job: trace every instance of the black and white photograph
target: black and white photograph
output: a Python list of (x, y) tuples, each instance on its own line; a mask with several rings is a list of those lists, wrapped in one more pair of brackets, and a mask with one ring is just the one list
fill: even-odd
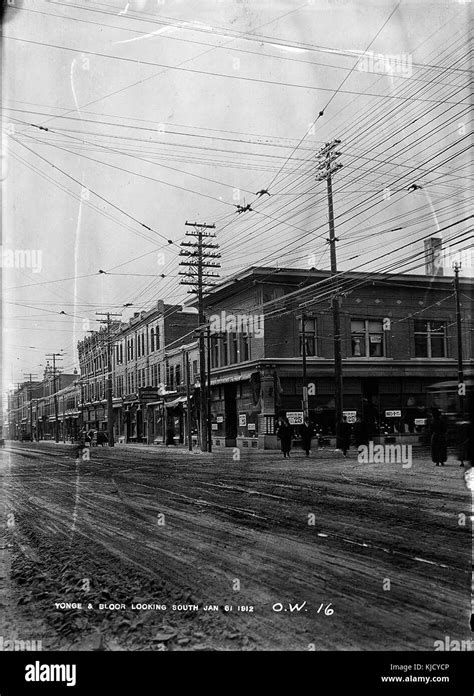
[[(377, 672), (378, 692), (454, 693), (455, 668), (474, 648), (473, 494), (474, 402), (474, 258), (472, 196), (472, 0), (4, 0), (2, 10), (2, 148), (0, 500), (0, 695), (71, 692), (81, 687), (80, 656), (115, 652), (118, 666), (138, 653), (153, 653), (163, 666), (167, 653), (304, 653), (324, 670), (326, 657), (354, 653), (391, 656)], [(22, 663), (17, 690), (1, 681), (13, 652)]]

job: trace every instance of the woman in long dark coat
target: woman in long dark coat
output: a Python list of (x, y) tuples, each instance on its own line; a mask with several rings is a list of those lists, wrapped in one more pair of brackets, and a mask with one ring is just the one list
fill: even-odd
[(355, 423), (353, 427), (354, 441), (357, 448), (358, 448), (362, 445), (369, 445), (369, 430), (366, 422), (358, 418)]
[(343, 415), (343, 419), (338, 424), (336, 430), (336, 445), (338, 449), (342, 450), (345, 457), (347, 452), (350, 447), (351, 433), (351, 426), (347, 421), (347, 417)]
[(314, 428), (312, 427), (308, 418), (304, 418), (304, 424), (300, 427), (300, 432), (302, 443), (302, 447), (305, 452), (306, 457), (308, 457), (311, 449), (311, 445), (312, 439), (314, 435)]
[(277, 431), (277, 436), (280, 440), (281, 446), (281, 450), (285, 458), (290, 457), (290, 453), (291, 449), (293, 434), (293, 428), (286, 417), (279, 419), (279, 425)]
[(433, 418), (430, 429), (431, 433), (431, 453), (432, 461), (438, 466), (444, 466), (447, 459), (447, 449), (446, 426), (445, 422), (442, 419), (439, 411), (435, 411), (433, 414)]

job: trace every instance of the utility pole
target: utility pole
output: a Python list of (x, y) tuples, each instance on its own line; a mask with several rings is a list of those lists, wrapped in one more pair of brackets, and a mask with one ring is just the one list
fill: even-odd
[(121, 313), (100, 312), (96, 312), (96, 315), (106, 317), (105, 319), (100, 319), (99, 321), (106, 326), (106, 343), (107, 365), (107, 429), (108, 443), (109, 447), (114, 447), (113, 414), (113, 391), (112, 368), (112, 355), (111, 332), (111, 317), (122, 317)]
[(32, 373), (25, 373), (24, 372), (25, 376), (29, 376), (28, 389), (29, 411), (30, 431), (30, 435), (33, 442), (33, 411), (32, 388), (32, 383), (33, 377), (36, 377), (36, 375), (32, 375)]
[(459, 294), (459, 272), (461, 268), (461, 263), (454, 262), (453, 267), (455, 275), (453, 284), (454, 284), (456, 310), (457, 338), (457, 350), (458, 372), (458, 390), (460, 414), (462, 420), (464, 417), (464, 401), (465, 389), (463, 369), (463, 356), (462, 333), (462, 325)]
[(63, 442), (66, 443), (66, 401), (64, 393), (62, 397), (63, 411)]
[(207, 427), (208, 451), (212, 453), (212, 434), (211, 411), (211, 330), (209, 325), (207, 328)]
[(301, 333), (302, 341), (302, 352), (303, 374), (303, 417), (306, 418), (309, 416), (308, 399), (307, 374), (307, 362), (306, 339), (306, 317), (305, 313), (302, 313), (301, 318), (302, 329)]
[(58, 409), (57, 391), (56, 384), (56, 374), (57, 376), (56, 367), (56, 358), (62, 359), (62, 353), (53, 353), (51, 354), (46, 354), (45, 358), (52, 358), (53, 364), (53, 384), (54, 400), (55, 422), (55, 442), (58, 443), (59, 441), (59, 432)]
[(188, 443), (188, 450), (192, 452), (192, 441), (191, 420), (190, 385), (190, 372), (189, 355), (185, 350), (184, 352), (185, 365), (186, 385), (187, 414), (186, 426)]
[[(324, 146), (320, 151), (318, 156), (319, 162), (319, 174), (315, 180), (319, 181), (326, 180), (327, 184), (329, 228), (329, 236), (330, 254), (331, 276), (335, 277), (337, 273), (336, 244), (338, 240), (335, 235), (332, 182), (332, 177), (343, 165), (335, 161), (342, 154), (334, 150), (342, 141), (336, 139)], [(343, 404), (343, 386), (340, 318), (340, 296), (334, 283), (334, 292), (332, 299), (334, 346), (335, 401), (335, 416), (336, 426), (342, 420)]]
[[(217, 273), (208, 269), (220, 268), (220, 263), (214, 259), (220, 258), (220, 253), (211, 250), (220, 248), (217, 243), (209, 240), (215, 239), (215, 225), (193, 223), (185, 221), (185, 225), (193, 228), (194, 232), (186, 232), (186, 237), (193, 237), (195, 241), (191, 242), (182, 241), (180, 255), (186, 259), (180, 262), (179, 266), (186, 266), (189, 270), (178, 272), (183, 278), (179, 283), (192, 286), (188, 293), (197, 295), (198, 305), (199, 338), (200, 390), (200, 406), (199, 411), (201, 447), (201, 451), (207, 451), (208, 445), (208, 410), (206, 400), (206, 357), (204, 332), (206, 319), (204, 313), (204, 288), (215, 285), (215, 279), (219, 277)], [(210, 383), (208, 387), (210, 393)]]

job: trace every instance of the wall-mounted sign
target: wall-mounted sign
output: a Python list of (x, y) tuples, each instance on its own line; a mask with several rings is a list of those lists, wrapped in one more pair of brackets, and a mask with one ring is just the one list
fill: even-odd
[(248, 426), (248, 430), (251, 431), (255, 431), (256, 429), (256, 424), (254, 423), (249, 423)]
[(246, 426), (247, 422), (247, 418), (246, 414), (239, 414), (239, 426), (244, 427)]
[(385, 413), (385, 417), (388, 418), (400, 418), (401, 416), (401, 411), (399, 410), (386, 410)]
[(287, 412), (286, 415), (290, 424), (293, 425), (302, 425), (303, 423), (303, 413), (302, 411), (300, 412)]
[(219, 423), (222, 423), (224, 419), (223, 416), (217, 416), (216, 420), (218, 424)]
[(212, 423), (211, 425), (211, 429), (214, 430), (218, 430), (218, 424), (216, 423)]
[(427, 421), (427, 419), (425, 418), (415, 418), (414, 421), (414, 425), (417, 426), (422, 426), (426, 425)]

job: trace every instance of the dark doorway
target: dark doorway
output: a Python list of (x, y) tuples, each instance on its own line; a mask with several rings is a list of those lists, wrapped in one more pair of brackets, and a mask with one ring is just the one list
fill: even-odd
[[(237, 388), (236, 384), (225, 384), (224, 389), (225, 415), (225, 427), (226, 445), (235, 446), (235, 442), (237, 434), (237, 406), (236, 402), (237, 396)], [(227, 441), (232, 439), (234, 443)]]
[(377, 378), (364, 378), (361, 380), (362, 384), (362, 400), (363, 412), (362, 416), (368, 427), (370, 435), (374, 433), (378, 430), (380, 424), (379, 413), (379, 383)]

